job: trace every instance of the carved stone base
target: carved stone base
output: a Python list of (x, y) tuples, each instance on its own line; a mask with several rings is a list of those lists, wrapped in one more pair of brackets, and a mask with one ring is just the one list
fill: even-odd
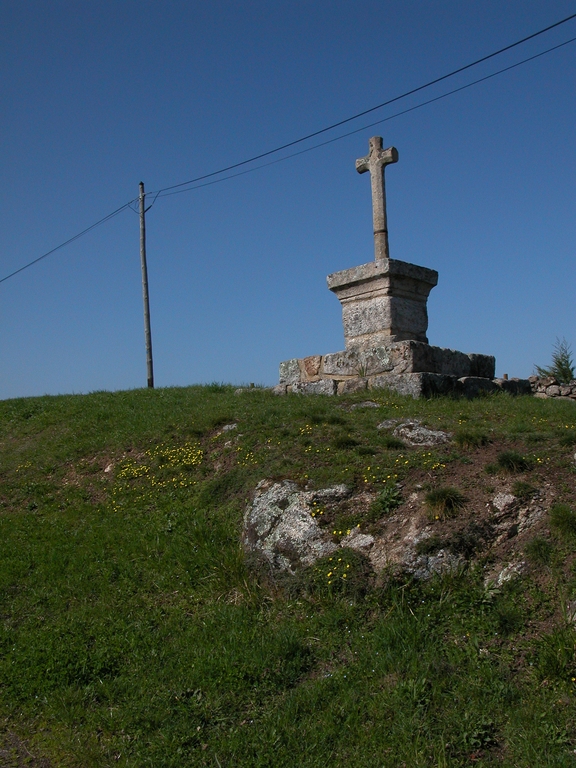
[[(314, 394), (344, 394), (367, 389), (387, 388), (402, 394), (407, 394), (416, 397), (444, 394), (458, 394), (466, 396), (474, 396), (481, 392), (497, 391), (503, 389), (512, 391), (512, 380), (504, 385), (493, 379), (495, 372), (495, 357), (486, 355), (466, 354), (453, 350), (434, 347), (422, 342), (408, 340), (366, 349), (351, 349), (331, 354), (313, 356), (285, 361), (280, 364), (280, 383), (276, 389), (278, 393), (288, 392)], [(527, 382), (515, 385), (517, 392), (531, 391)]]
[(431, 289), (437, 284), (438, 275), (436, 271), (405, 262), (391, 259), (383, 259), (331, 274), (327, 277), (328, 287), (336, 294), (342, 305), (346, 350), (373, 348), (380, 345), (408, 339), (427, 342), (426, 334), (428, 325), (427, 299)]

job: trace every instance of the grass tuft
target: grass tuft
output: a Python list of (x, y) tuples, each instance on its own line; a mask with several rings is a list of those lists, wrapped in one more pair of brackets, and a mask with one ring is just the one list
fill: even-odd
[(426, 493), (425, 500), (429, 510), (429, 517), (433, 520), (442, 520), (455, 517), (466, 502), (465, 496), (456, 488), (449, 486), (444, 486), (432, 490)]
[(462, 429), (455, 432), (454, 439), (455, 443), (461, 448), (477, 448), (486, 445), (489, 441), (488, 435), (476, 430)]
[(496, 471), (500, 470), (511, 473), (518, 473), (528, 471), (532, 466), (532, 462), (526, 457), (516, 451), (510, 450), (499, 453), (496, 460)]
[(549, 540), (541, 536), (536, 536), (526, 544), (524, 551), (527, 558), (533, 565), (549, 565), (551, 561), (553, 552), (553, 546)]
[(555, 503), (550, 510), (550, 524), (558, 533), (572, 537), (576, 536), (576, 513), (566, 503)]
[(512, 487), (512, 494), (523, 501), (532, 497), (537, 493), (537, 488), (525, 481), (519, 480), (515, 481)]

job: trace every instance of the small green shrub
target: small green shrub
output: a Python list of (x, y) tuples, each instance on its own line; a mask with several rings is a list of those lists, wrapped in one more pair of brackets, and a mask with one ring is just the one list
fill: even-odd
[(569, 447), (576, 445), (576, 430), (571, 431), (565, 434), (561, 435), (559, 442), (561, 445)]
[(416, 545), (415, 550), (418, 555), (432, 555), (445, 547), (445, 542), (440, 536), (434, 535), (421, 540)]
[(497, 457), (496, 464), (499, 469), (506, 472), (515, 473), (527, 471), (531, 468), (531, 463), (528, 458), (515, 451), (511, 450), (502, 452)]
[(454, 440), (459, 447), (464, 448), (474, 448), (486, 445), (489, 441), (488, 437), (486, 434), (479, 431), (467, 429), (469, 430), (460, 430), (455, 433)]
[(498, 631), (501, 636), (508, 636), (520, 630), (524, 621), (524, 615), (522, 607), (512, 602), (507, 602), (498, 605), (495, 611), (496, 620), (497, 620)]
[(389, 514), (402, 504), (402, 493), (400, 487), (396, 485), (391, 485), (384, 488), (370, 506), (367, 517), (367, 522), (373, 522)]
[(553, 548), (550, 541), (540, 536), (539, 535), (526, 544), (524, 552), (527, 558), (530, 562), (536, 565), (548, 565), (552, 559)]
[(381, 445), (385, 448), (389, 450), (400, 450), (406, 447), (404, 443), (398, 438), (390, 434), (384, 433), (381, 437), (379, 441)]
[(458, 489), (449, 486), (446, 486), (430, 490), (425, 497), (425, 501), (429, 509), (429, 516), (433, 519), (445, 519), (455, 517), (460, 509), (464, 506), (466, 500), (464, 495)]
[(522, 480), (518, 480), (513, 484), (512, 489), (512, 494), (518, 498), (524, 500), (529, 498), (533, 496), (537, 491), (535, 487), (528, 483)]
[(575, 633), (573, 627), (563, 627), (540, 639), (537, 644), (537, 669), (542, 677), (549, 680), (554, 679), (567, 682), (576, 674), (575, 653)]
[(456, 532), (447, 540), (446, 544), (449, 550), (455, 555), (461, 555), (467, 558), (471, 557), (484, 541), (489, 530), (489, 526), (472, 522), (462, 530)]
[(562, 340), (557, 338), (552, 356), (552, 364), (548, 367), (541, 367), (536, 364), (535, 368), (538, 376), (543, 377), (553, 376), (561, 383), (567, 383), (571, 381), (575, 378), (575, 368), (570, 346), (564, 337)]
[(336, 438), (333, 443), (336, 448), (340, 450), (345, 450), (359, 446), (359, 443), (356, 439), (349, 435), (345, 435)]
[(358, 454), (361, 455), (372, 456), (376, 454), (377, 452), (375, 448), (371, 446), (365, 446), (361, 445), (356, 448)]
[(558, 533), (570, 536), (576, 536), (576, 514), (566, 503), (555, 503), (550, 510), (550, 523), (552, 527), (556, 529)]
[(354, 597), (362, 597), (369, 590), (373, 574), (373, 570), (368, 557), (358, 551), (346, 548), (342, 548), (330, 556), (317, 561), (315, 565), (307, 569), (304, 573), (308, 580), (307, 590), (313, 594), (328, 596), (338, 594)]

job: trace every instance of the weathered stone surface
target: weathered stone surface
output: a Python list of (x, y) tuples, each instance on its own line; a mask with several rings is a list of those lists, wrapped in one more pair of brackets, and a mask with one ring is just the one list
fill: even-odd
[(470, 368), (469, 375), (477, 377), (493, 379), (495, 375), (495, 356), (471, 353), (468, 356), (470, 360)]
[(466, 561), (462, 556), (454, 554), (444, 549), (439, 549), (434, 555), (416, 555), (414, 551), (406, 558), (403, 564), (405, 571), (412, 574), (416, 579), (423, 580), (427, 580), (436, 575), (440, 575), (457, 572), (460, 568), (464, 567)]
[[(300, 360), (289, 360), (281, 364), (280, 383), (290, 385), (316, 378), (369, 378), (369, 386), (375, 388), (386, 387), (418, 397), (436, 394), (447, 394), (455, 389), (455, 380), (469, 375), (471, 370), (483, 367), (487, 372), (495, 366), (494, 357), (482, 355), (469, 355), (453, 350), (433, 346), (413, 340), (406, 340), (363, 349), (349, 349), (323, 356), (314, 356)], [(420, 379), (394, 380), (389, 374), (408, 374), (421, 373), (427, 375)], [(510, 381), (503, 385), (508, 391), (518, 390), (521, 386)], [(466, 384), (462, 392), (473, 386), (471, 382)], [(385, 374), (387, 378), (374, 378)], [(440, 379), (432, 374), (446, 377)], [(492, 384), (483, 388), (492, 389)]]
[(415, 339), (427, 342), (426, 332), (428, 324), (427, 310), (425, 304), (402, 297), (390, 296), (373, 296), (357, 301), (344, 303), (342, 309), (343, 326), (346, 345), (347, 349), (365, 349), (380, 344), (384, 344), (405, 339)]
[(498, 378), (493, 380), (496, 385), (503, 391), (513, 395), (530, 395), (532, 391), (530, 381), (527, 379), (521, 379), (517, 378), (507, 379)]
[(392, 434), (412, 446), (430, 447), (444, 444), (450, 441), (451, 435), (443, 431), (430, 429), (423, 426), (419, 420), (405, 420), (398, 425)]
[(468, 377), (458, 378), (457, 392), (465, 397), (472, 398), (479, 396), (481, 394), (489, 394), (499, 391), (498, 385), (489, 379), (468, 376)]
[(366, 390), (368, 386), (368, 380), (365, 378), (354, 378), (348, 380), (340, 381), (337, 386), (337, 394), (342, 395), (349, 394), (360, 391)]
[(517, 498), (513, 495), (508, 493), (499, 493), (493, 498), (492, 503), (493, 507), (500, 512), (506, 512), (511, 510), (517, 502)]
[(371, 181), (372, 200), (373, 210), (373, 222), (375, 249), (375, 259), (388, 259), (389, 255), (385, 192), (384, 173), (386, 165), (397, 162), (399, 157), (396, 148), (383, 149), (382, 137), (370, 137), (369, 142), (370, 151), (367, 156), (356, 161), (356, 170), (360, 173), (370, 172)]
[(299, 394), (333, 395), (336, 393), (336, 388), (337, 382), (332, 379), (323, 379), (313, 382), (299, 382), (291, 384), (288, 388), (291, 392)]
[(319, 491), (301, 491), (293, 481), (275, 482), (266, 480), (260, 482), (256, 488), (253, 501), (244, 514), (243, 545), (247, 551), (264, 557), (274, 569), (294, 573), (295, 568), (312, 564), (318, 559), (335, 551), (339, 546), (331, 540), (329, 533), (321, 529), (312, 514), (313, 502), (332, 500), (337, 501), (349, 495), (349, 489), (343, 484)]
[(373, 545), (375, 540), (373, 536), (368, 534), (362, 534), (358, 528), (353, 528), (349, 534), (341, 540), (340, 545), (341, 547), (350, 548), (359, 551), (368, 552)]
[(318, 375), (322, 359), (321, 355), (308, 356), (310, 357), (303, 358), (303, 365), (305, 372), (308, 377), (314, 377)]
[(423, 381), (423, 374), (394, 374), (390, 373), (372, 377), (369, 380), (369, 389), (388, 389), (402, 395), (409, 395), (416, 399), (425, 395), (425, 385)]
[(364, 350), (346, 350), (324, 356), (321, 369), (322, 375), (335, 376), (367, 376), (393, 370), (394, 364), (394, 348), (389, 346), (382, 346)]
[(449, 394), (454, 391), (457, 379), (450, 376), (432, 373), (410, 373), (396, 374), (392, 373), (371, 377), (369, 383), (369, 389), (389, 389), (400, 394), (409, 395), (415, 398), (432, 396), (442, 394)]
[(275, 395), (279, 395), (279, 396), (288, 394), (287, 393), (287, 385), (285, 384), (279, 384), (271, 388), (272, 393)]
[(438, 272), (405, 262), (389, 259), (379, 259), (373, 262), (329, 275), (327, 279), (328, 286), (338, 297), (342, 305), (346, 348), (370, 348), (388, 342), (411, 339), (427, 342), (426, 334), (428, 322), (426, 303), (430, 290), (437, 284)]
[(354, 410), (368, 408), (381, 408), (380, 404), (373, 401), (362, 401), (364, 402), (354, 404), (350, 406), (350, 410)]
[(526, 563), (523, 561), (515, 561), (517, 562), (510, 563), (503, 568), (500, 566), (485, 577), (485, 587), (499, 588), (505, 583), (524, 574), (527, 569)]
[(557, 397), (561, 395), (560, 387), (556, 385), (552, 385), (546, 388), (546, 395), (549, 397)]
[(279, 384), (292, 384), (300, 381), (301, 375), (298, 359), (289, 359), (291, 360), (284, 361), (280, 363), (279, 372)]

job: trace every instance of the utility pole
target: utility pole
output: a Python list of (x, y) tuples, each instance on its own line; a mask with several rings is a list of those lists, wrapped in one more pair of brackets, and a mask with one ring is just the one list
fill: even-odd
[(146, 346), (147, 371), (147, 385), (150, 389), (154, 387), (151, 334), (150, 320), (150, 316), (146, 254), (146, 242), (145, 219), (145, 200), (144, 183), (140, 181), (139, 188), (140, 237), (140, 252), (142, 276), (142, 285), (144, 312), (145, 344)]

